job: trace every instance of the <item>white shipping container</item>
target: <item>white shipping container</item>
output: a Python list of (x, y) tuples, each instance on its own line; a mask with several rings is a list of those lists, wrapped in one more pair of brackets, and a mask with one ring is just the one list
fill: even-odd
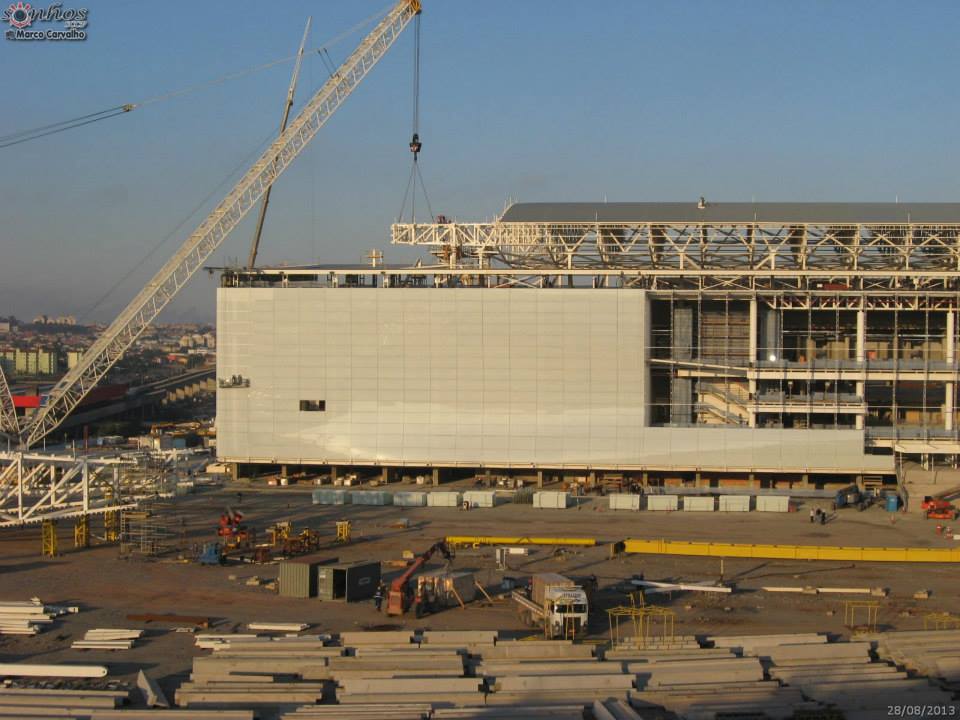
[(687, 511), (706, 512), (714, 510), (715, 500), (713, 496), (701, 497), (703, 496), (685, 496), (683, 500), (683, 510)]
[(618, 493), (609, 495), (609, 510), (629, 510), (636, 511), (640, 509), (640, 494), (630, 494)]
[(540, 491), (533, 494), (533, 502), (534, 507), (539, 508), (564, 509), (569, 506), (569, 494), (565, 492), (553, 491)]
[(747, 512), (750, 508), (750, 495), (721, 495), (719, 498), (719, 510), (722, 512)]
[(460, 492), (450, 491), (434, 491), (427, 494), (427, 506), (436, 507), (460, 507), (462, 500), (462, 496)]
[(322, 489), (313, 490), (312, 497), (313, 504), (324, 505), (341, 505), (350, 504), (350, 493), (344, 490)]
[(353, 505), (389, 505), (393, 504), (393, 497), (391, 493), (383, 491), (356, 491), (349, 494)]
[(678, 509), (678, 496), (674, 495), (647, 495), (647, 509), (659, 511), (674, 511)]
[(469, 504), (470, 507), (494, 507), (496, 504), (496, 491), (465, 491), (463, 494), (463, 501)]
[(423, 492), (408, 492), (397, 492), (393, 494), (393, 504), (398, 506), (411, 507), (422, 507), (427, 505), (427, 493)]
[(789, 512), (789, 496), (776, 496), (758, 495), (756, 498), (756, 510), (762, 512)]

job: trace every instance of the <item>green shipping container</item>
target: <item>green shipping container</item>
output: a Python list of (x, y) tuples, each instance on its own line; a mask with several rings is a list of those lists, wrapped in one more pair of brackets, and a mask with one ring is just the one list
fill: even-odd
[(335, 564), (316, 568), (316, 595), (322, 600), (344, 600), (348, 602), (353, 602), (373, 598), (381, 579), (381, 567), (379, 561), (359, 561), (359, 562)]
[(317, 597), (317, 568), (332, 562), (336, 562), (337, 558), (333, 557), (320, 558), (315, 554), (281, 562), (279, 567), (278, 590), (281, 596), (301, 598)]

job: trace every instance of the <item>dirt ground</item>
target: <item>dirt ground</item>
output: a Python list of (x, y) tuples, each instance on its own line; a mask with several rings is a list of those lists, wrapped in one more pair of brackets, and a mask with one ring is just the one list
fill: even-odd
[[(275, 521), (286, 520), (333, 535), (335, 520), (352, 520), (354, 543), (329, 547), (326, 553), (341, 560), (381, 560), (387, 580), (401, 571), (385, 562), (400, 559), (403, 550), (420, 552), (445, 535), (517, 535), (597, 538), (599, 546), (556, 554), (552, 548), (532, 548), (528, 556), (513, 556), (509, 571), (496, 571), (493, 548), (459, 549), (453, 568), (473, 571), (491, 594), (499, 592), (504, 575), (520, 579), (541, 571), (598, 576), (600, 591), (591, 608), (590, 634), (599, 640), (608, 637), (607, 608), (628, 602), (626, 580), (642, 571), (648, 580), (695, 581), (719, 579), (722, 562), (711, 558), (631, 555), (610, 559), (608, 543), (628, 537), (888, 547), (952, 547), (958, 542), (935, 533), (936, 523), (915, 515), (891, 514), (876, 506), (863, 512), (842, 509), (824, 526), (809, 524), (807, 505), (790, 514), (610, 512), (605, 498), (586, 498), (580, 509), (555, 510), (508, 504), (486, 509), (312, 506), (309, 487), (269, 488), (240, 484), (200, 492), (177, 499), (172, 506), (188, 547), (215, 539), (216, 519), (227, 504), (245, 513), (245, 521), (262, 532)], [(108, 663), (112, 677), (130, 680), (140, 668), (148, 669), (170, 690), (186, 677), (196, 651), (191, 634), (126, 620), (127, 613), (170, 613), (211, 616), (217, 631), (242, 630), (248, 621), (309, 622), (311, 633), (375, 628), (496, 629), (528, 634), (510, 601), (479, 602), (422, 618), (389, 618), (375, 611), (372, 602), (348, 603), (282, 597), (264, 588), (245, 584), (254, 575), (266, 580), (277, 576), (278, 565), (233, 564), (211, 568), (171, 556), (160, 558), (121, 557), (115, 545), (96, 544), (90, 549), (72, 550), (72, 523), (60, 522), (60, 558), (41, 558), (39, 527), (0, 532), (0, 600), (23, 600), (35, 596), (48, 603), (78, 605), (82, 612), (60, 619), (52, 629), (32, 637), (0, 636), (0, 660), (5, 661)], [(921, 629), (926, 612), (959, 612), (957, 569), (948, 565), (818, 562), (729, 559), (722, 563), (723, 580), (737, 587), (731, 595), (681, 593), (655, 596), (654, 602), (676, 610), (676, 634), (732, 634), (817, 631), (844, 635), (844, 597), (772, 594), (758, 590), (762, 585), (886, 587), (890, 595), (880, 600), (879, 629)], [(92, 627), (144, 627), (148, 632), (133, 650), (115, 653), (71, 650), (70, 643)], [(928, 601), (911, 598), (919, 588), (933, 591)], [(410, 522), (407, 529), (394, 527), (401, 518)], [(102, 525), (95, 518), (91, 529), (98, 535)]]

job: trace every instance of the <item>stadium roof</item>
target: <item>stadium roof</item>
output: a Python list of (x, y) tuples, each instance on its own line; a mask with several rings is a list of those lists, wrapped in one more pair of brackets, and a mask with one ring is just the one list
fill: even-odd
[(792, 224), (960, 224), (960, 203), (843, 203), (837, 202), (815, 203), (780, 202), (760, 203), (707, 203), (701, 208), (697, 202), (567, 202), (554, 203), (516, 203), (510, 206), (500, 219), (504, 222), (559, 223), (697, 223), (726, 224), (749, 223)]

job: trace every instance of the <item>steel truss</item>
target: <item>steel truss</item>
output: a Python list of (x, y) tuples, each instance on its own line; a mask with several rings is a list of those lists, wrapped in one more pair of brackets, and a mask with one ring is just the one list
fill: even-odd
[(513, 268), (593, 268), (633, 270), (657, 274), (662, 280), (702, 276), (728, 278), (746, 273), (776, 279), (868, 278), (872, 271), (876, 283), (896, 281), (953, 288), (960, 268), (960, 224), (942, 225), (916, 224), (879, 225), (861, 224), (839, 226), (771, 223), (705, 224), (503, 222), (486, 223), (394, 224), (391, 228), (392, 244), (427, 246), (448, 266), (473, 265), (486, 268), (497, 264)]
[(135, 460), (104, 458), (81, 458), (35, 453), (12, 452), (0, 454), (0, 528), (26, 525), (47, 520), (107, 513), (135, 507), (140, 498), (154, 497), (162, 489), (162, 474), (145, 472)]
[(210, 214), (86, 352), (75, 367), (53, 388), (46, 403), (23, 431), (23, 444), (27, 449), (57, 427), (100, 380), (203, 264), (301, 152), (325, 123), (389, 49), (408, 23), (420, 10), (419, 0), (400, 0), (312, 98), (278, 138), (260, 157)]
[(1, 365), (0, 365), (0, 435), (8, 435), (12, 437), (17, 437), (20, 431), (16, 411), (10, 390)]

